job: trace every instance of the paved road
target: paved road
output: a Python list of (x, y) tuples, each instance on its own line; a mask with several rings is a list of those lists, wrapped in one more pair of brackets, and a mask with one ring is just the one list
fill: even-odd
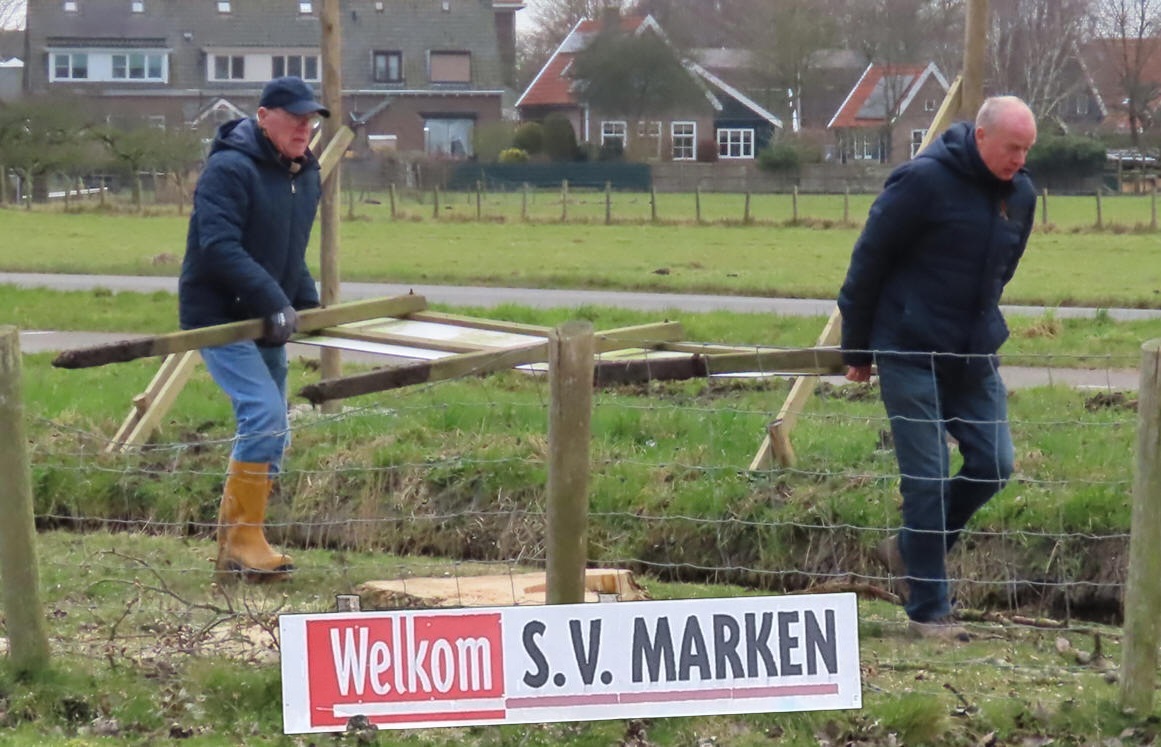
[[(611, 291), (474, 287), (347, 282), (341, 288), (343, 300), (351, 300), (416, 293), (425, 296), (430, 302), (459, 306), (489, 307), (504, 303), (520, 304), (536, 308), (572, 308), (588, 305), (628, 308), (650, 311), (683, 311), (692, 312), (722, 310), (745, 313), (763, 313), (804, 316), (826, 316), (834, 309), (834, 301), (825, 299), (794, 299), (686, 294), (667, 294)], [(113, 291), (164, 292), (176, 293), (177, 278), (167, 277), (0, 273), (0, 284), (68, 290), (108, 289)], [(1111, 369), (1086, 370), (1013, 367), (1002, 368), (1009, 389), (1057, 383), (1099, 389), (1130, 390), (1137, 388), (1138, 374), (1133, 370)], [(125, 334), (45, 331), (21, 331), (21, 345), (24, 352), (51, 352), (128, 339)], [(1115, 320), (1161, 319), (1161, 309), (1108, 309), (1103, 311)], [(1103, 310), (1083, 307), (1056, 307), (1051, 310), (1057, 318), (1091, 317)], [(1039, 316), (1045, 313), (1045, 307), (1027, 306), (1004, 306), (1006, 314)], [(291, 346), (291, 356), (317, 356), (317, 347)], [(366, 362), (383, 365), (383, 356), (366, 357)], [(360, 355), (344, 354), (346, 360), (364, 360)]]

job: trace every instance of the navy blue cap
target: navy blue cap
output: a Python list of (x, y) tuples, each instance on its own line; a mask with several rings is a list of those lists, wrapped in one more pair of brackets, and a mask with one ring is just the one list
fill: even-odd
[(317, 101), (312, 88), (302, 79), (296, 76), (286, 76), (273, 79), (264, 86), (259, 102), (259, 106), (271, 109), (280, 108), (297, 115), (317, 113), (323, 117), (330, 117), (330, 111)]

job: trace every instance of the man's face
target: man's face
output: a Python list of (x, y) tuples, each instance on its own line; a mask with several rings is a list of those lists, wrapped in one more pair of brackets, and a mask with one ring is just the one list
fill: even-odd
[(288, 159), (295, 159), (304, 155), (317, 119), (317, 114), (296, 115), (280, 108), (267, 109), (261, 106), (258, 111), (258, 122), (278, 151)]
[(1028, 152), (1035, 143), (1037, 134), (1035, 122), (1030, 113), (1020, 108), (1002, 114), (993, 126), (977, 128), (975, 133), (978, 151), (987, 168), (1001, 181), (1010, 181), (1025, 164)]

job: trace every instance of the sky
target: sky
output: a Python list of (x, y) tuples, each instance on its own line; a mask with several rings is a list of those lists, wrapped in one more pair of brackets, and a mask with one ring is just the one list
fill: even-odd
[(25, 0), (0, 0), (0, 23), (2, 23), (4, 28), (23, 28)]

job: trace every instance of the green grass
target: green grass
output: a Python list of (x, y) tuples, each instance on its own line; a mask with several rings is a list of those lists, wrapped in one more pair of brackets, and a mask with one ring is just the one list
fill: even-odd
[[(364, 205), (342, 227), (341, 270), (344, 279), (398, 282), (632, 289), (774, 296), (833, 298), (842, 281), (858, 226), (828, 228), (772, 225), (672, 224), (655, 226), (640, 222), (611, 225), (420, 219), (391, 220), (384, 205)], [(1160, 307), (1161, 303), (1161, 259), (1154, 250), (1157, 236), (1145, 230), (1081, 232), (1087, 197), (1054, 197), (1058, 219), (1076, 219), (1076, 226), (1034, 232), (1025, 260), (1004, 298), (1009, 303)], [(0, 230), (6, 239), (0, 250), (0, 268), (11, 271), (176, 275), (183, 250), (187, 217), (169, 213), (143, 217), (111, 213), (0, 209)], [(1148, 203), (1139, 197), (1106, 198), (1107, 214), (1148, 219)], [(841, 206), (841, 196), (820, 199)]]

